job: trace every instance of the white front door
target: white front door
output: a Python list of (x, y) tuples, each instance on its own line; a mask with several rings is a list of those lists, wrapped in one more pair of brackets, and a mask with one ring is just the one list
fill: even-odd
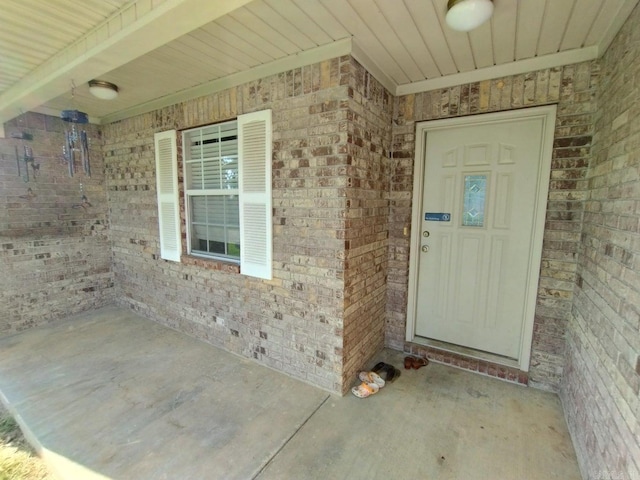
[[(524, 345), (523, 336), (527, 325), (532, 325), (541, 253), (550, 164), (550, 150), (544, 142), (555, 114), (554, 107), (542, 107), (553, 110), (553, 116), (531, 113), (540, 109), (518, 112), (485, 115), (463, 119), (431, 122), (419, 132), (418, 141), (422, 141), (421, 158), (415, 160), (422, 162), (420, 208), (414, 219), (415, 249), (410, 253), (415, 257), (413, 295), (415, 336), (454, 344), (518, 360)], [(527, 332), (529, 349), (531, 332)]]

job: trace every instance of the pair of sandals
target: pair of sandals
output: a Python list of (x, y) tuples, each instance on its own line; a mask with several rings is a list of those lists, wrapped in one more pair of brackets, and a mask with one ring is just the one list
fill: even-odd
[(375, 365), (371, 371), (363, 371), (359, 372), (358, 377), (362, 384), (352, 387), (352, 393), (359, 398), (365, 398), (376, 393), (388, 383), (393, 382), (398, 376), (399, 378), (401, 372), (392, 365), (380, 362)]

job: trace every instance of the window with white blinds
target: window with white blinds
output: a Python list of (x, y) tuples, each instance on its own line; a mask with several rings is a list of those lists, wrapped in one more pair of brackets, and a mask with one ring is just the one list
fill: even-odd
[(241, 274), (267, 279), (272, 279), (272, 201), (271, 194), (272, 122), (271, 109), (238, 116), (237, 120), (183, 131), (183, 155), (187, 241), (188, 253), (197, 256), (239, 262)]
[[(238, 120), (191, 129), (183, 132), (182, 137), (185, 207), (184, 218), (187, 235), (187, 252), (192, 255), (240, 263), (240, 272), (245, 275), (266, 279), (272, 279), (272, 114), (270, 109), (237, 116)], [(155, 133), (156, 174), (161, 258), (180, 262), (182, 245), (180, 205), (178, 199), (178, 179), (176, 130)]]
[(189, 253), (203, 256), (235, 260), (240, 260), (239, 192), (238, 183), (239, 172), (238, 147), (238, 131), (237, 120), (190, 130), (183, 132), (183, 153), (185, 190), (187, 203), (187, 225)]

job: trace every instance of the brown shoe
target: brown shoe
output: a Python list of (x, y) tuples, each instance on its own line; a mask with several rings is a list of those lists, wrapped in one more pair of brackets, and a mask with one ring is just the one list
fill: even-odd
[(413, 357), (409, 356), (408, 356), (404, 358), (404, 368), (407, 369), (411, 369), (413, 366)]
[(428, 365), (429, 362), (427, 358), (423, 358), (419, 357), (417, 358), (413, 358), (413, 360), (412, 365), (413, 369), (418, 369), (424, 366)]

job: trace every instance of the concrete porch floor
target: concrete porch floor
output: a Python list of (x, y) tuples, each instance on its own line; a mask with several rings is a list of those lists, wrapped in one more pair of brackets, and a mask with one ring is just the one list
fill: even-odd
[(380, 358), (401, 368), (402, 376), (368, 399), (336, 396), (167, 328), (115, 306), (75, 316), (55, 324), (0, 339), (0, 389), (2, 399), (23, 426), (27, 435), (61, 479), (304, 479), (580, 479), (580, 473), (557, 396), (433, 363), (419, 370), (402, 370), (402, 353), (385, 351)]

